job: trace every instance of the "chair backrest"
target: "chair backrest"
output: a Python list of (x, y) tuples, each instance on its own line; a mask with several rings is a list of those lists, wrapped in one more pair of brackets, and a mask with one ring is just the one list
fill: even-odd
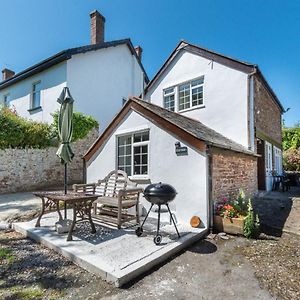
[(98, 182), (98, 186), (96, 188), (96, 193), (100, 194), (104, 196), (113, 197), (117, 197), (118, 193), (119, 190), (124, 189), (129, 185), (133, 185), (136, 186), (136, 184), (130, 181), (127, 175), (124, 171), (120, 170), (114, 170), (109, 173), (103, 180), (99, 180)]

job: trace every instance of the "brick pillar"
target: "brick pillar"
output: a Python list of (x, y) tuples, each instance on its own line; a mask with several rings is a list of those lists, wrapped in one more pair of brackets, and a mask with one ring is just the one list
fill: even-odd
[(14, 76), (15, 74), (15, 72), (6, 68), (2, 70), (2, 80), (4, 81)]
[(105, 42), (104, 41), (104, 34), (105, 22), (105, 18), (96, 10), (90, 13), (91, 27), (91, 44), (96, 44)]

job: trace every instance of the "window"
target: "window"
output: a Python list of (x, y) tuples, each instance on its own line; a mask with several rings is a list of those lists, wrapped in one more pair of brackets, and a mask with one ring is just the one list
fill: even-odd
[(41, 82), (37, 82), (32, 85), (32, 92), (31, 109), (32, 109), (40, 107), (40, 100), (41, 86)]
[(175, 111), (175, 88), (169, 88), (164, 90), (164, 108), (165, 108), (171, 111)]
[(3, 100), (4, 106), (7, 107), (9, 106), (9, 103), (10, 99), (9, 94), (5, 94), (7, 95), (4, 95)]
[(274, 150), (274, 170), (278, 175), (282, 175), (282, 153), (280, 149), (274, 146), (273, 148)]
[(191, 107), (193, 107), (203, 105), (203, 85), (204, 79), (202, 78), (200, 79), (194, 80), (188, 83), (183, 84), (179, 86), (179, 92), (178, 109), (179, 111), (187, 109)]
[(149, 131), (142, 131), (144, 132), (135, 133), (127, 135), (119, 136), (118, 138), (117, 161), (117, 165), (118, 169), (125, 171), (129, 176), (134, 175), (147, 175), (148, 171), (149, 135)]

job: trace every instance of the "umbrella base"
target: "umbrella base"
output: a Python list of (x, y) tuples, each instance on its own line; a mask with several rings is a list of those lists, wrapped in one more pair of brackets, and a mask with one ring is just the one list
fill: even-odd
[(55, 228), (56, 232), (60, 234), (69, 232), (70, 229), (72, 224), (72, 220), (68, 219), (63, 219), (65, 220), (61, 220), (55, 223)]

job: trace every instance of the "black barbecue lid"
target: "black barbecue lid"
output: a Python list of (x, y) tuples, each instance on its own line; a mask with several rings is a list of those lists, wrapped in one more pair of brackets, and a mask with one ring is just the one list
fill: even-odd
[(163, 196), (176, 195), (177, 193), (174, 187), (168, 184), (165, 184), (160, 182), (158, 183), (151, 184), (146, 187), (144, 191), (144, 195), (157, 196)]

